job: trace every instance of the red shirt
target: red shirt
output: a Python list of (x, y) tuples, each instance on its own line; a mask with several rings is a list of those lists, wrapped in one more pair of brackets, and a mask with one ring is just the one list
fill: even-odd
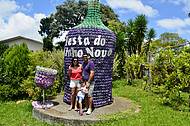
[(69, 66), (69, 69), (71, 73), (70, 74), (70, 80), (82, 80), (82, 67), (80, 64), (79, 67), (76, 68)]

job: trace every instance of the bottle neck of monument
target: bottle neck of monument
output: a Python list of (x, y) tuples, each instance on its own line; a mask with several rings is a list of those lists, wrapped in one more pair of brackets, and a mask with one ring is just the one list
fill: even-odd
[(81, 24), (75, 27), (76, 28), (98, 28), (105, 29), (109, 30), (103, 23), (101, 20), (100, 8), (100, 4), (99, 0), (88, 0), (88, 10), (87, 15), (84, 20)]
[(100, 18), (100, 5), (99, 0), (88, 0), (88, 10), (86, 18), (89, 19), (89, 18), (93, 20), (99, 20)]

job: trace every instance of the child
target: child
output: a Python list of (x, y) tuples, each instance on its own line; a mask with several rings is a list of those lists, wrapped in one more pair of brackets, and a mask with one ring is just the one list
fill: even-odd
[(79, 106), (79, 115), (82, 116), (83, 115), (82, 104), (83, 99), (84, 101), (85, 94), (89, 93), (88, 92), (88, 88), (87, 90), (86, 86), (82, 86), (79, 90), (76, 97), (76, 103), (75, 101), (76, 105), (75, 105), (76, 107), (78, 102)]

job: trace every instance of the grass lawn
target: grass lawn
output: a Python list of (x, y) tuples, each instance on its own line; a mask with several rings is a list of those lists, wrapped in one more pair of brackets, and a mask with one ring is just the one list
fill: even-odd
[(125, 97), (132, 100), (135, 103), (141, 106), (141, 110), (140, 113), (136, 114), (130, 114), (130, 112), (127, 116), (127, 118), (114, 120), (115, 121), (111, 121), (106, 124), (99, 124), (101, 125), (120, 126), (127, 126), (125, 125), (132, 126), (190, 126), (190, 112), (185, 112), (175, 111), (171, 108), (160, 104), (157, 96), (151, 93), (146, 92), (142, 89), (138, 87), (126, 86), (125, 85), (126, 82), (124, 81), (117, 81), (113, 83), (117, 86), (113, 90), (113, 94), (114, 96), (118, 96)]
[[(169, 107), (164, 106), (159, 103), (158, 99), (154, 94), (143, 91), (140, 87), (125, 86), (125, 81), (116, 81), (115, 83), (114, 81), (115, 88), (113, 88), (113, 95), (116, 96), (125, 97), (132, 100), (135, 103), (141, 106), (141, 110), (140, 113), (135, 114), (131, 113), (126, 113), (125, 117), (127, 116), (127, 118), (117, 118), (113, 119), (113, 120), (103, 124), (98, 124), (96, 125), (115, 126), (127, 126), (125, 125), (132, 126), (190, 126), (190, 113), (186, 112), (183, 112), (175, 111)], [(6, 103), (1, 103), (0, 106), (0, 126), (53, 126), (46, 123), (41, 122), (35, 119), (33, 119), (32, 114), (32, 107), (30, 102), (26, 102), (18, 104), (14, 102), (8, 102)]]
[(42, 122), (37, 120), (32, 117), (32, 109), (31, 102), (27, 101), (26, 102), (18, 104), (17, 104), (14, 102), (0, 103), (0, 126), (50, 126), (49, 124), (45, 123)]

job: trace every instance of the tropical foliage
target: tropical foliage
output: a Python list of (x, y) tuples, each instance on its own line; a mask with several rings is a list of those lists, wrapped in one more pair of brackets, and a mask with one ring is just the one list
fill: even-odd
[(114, 74), (114, 78), (123, 78), (124, 76), (125, 71), (124, 66), (126, 61), (125, 60), (125, 59), (127, 55), (127, 51), (126, 51), (127, 49), (125, 41), (126, 35), (125, 36), (126, 28), (126, 27), (124, 23), (121, 23), (113, 20), (108, 22), (109, 24), (109, 28), (115, 33), (116, 37), (116, 46), (115, 51), (114, 72), (113, 72)]
[[(81, 0), (67, 0), (62, 4), (57, 6), (56, 8), (56, 12), (51, 14), (49, 17), (43, 18), (40, 22), (40, 28), (39, 32), (44, 38), (48, 38), (43, 40), (45, 44), (47, 39), (52, 43), (53, 38), (58, 37), (62, 35), (63, 31), (67, 31), (73, 27), (81, 23), (84, 19), (87, 13), (87, 1)], [(108, 26), (108, 21), (113, 20), (119, 21), (118, 17), (110, 7), (106, 5), (101, 4), (101, 6), (100, 10), (102, 14), (102, 20), (105, 25)], [(59, 44), (63, 46), (65, 44), (61, 44), (65, 42), (59, 42)]]
[(150, 44), (151, 44), (153, 40), (156, 36), (155, 30), (152, 28), (148, 30), (147, 35), (146, 37), (147, 41), (145, 44), (144, 49), (145, 55), (148, 56), (148, 52), (150, 51)]
[[(125, 23), (115, 22), (117, 21), (112, 21), (108, 22), (109, 24), (109, 28), (115, 33), (117, 38), (116, 43), (116, 52), (114, 65), (114, 69), (113, 74), (114, 74), (114, 78), (125, 78), (131, 76), (128, 72), (130, 71), (134, 71), (132, 67), (126, 68), (125, 66), (126, 62), (128, 62), (127, 65), (129, 65), (130, 61), (130, 56), (134, 57), (133, 58), (137, 57), (141, 58), (139, 60), (143, 58), (146, 59), (148, 59), (148, 53), (150, 49), (150, 45), (155, 37), (156, 35), (155, 30), (152, 28), (148, 30), (147, 27), (147, 20), (145, 16), (146, 15), (139, 15), (134, 19), (136, 20), (129, 19), (127, 23), (127, 27)], [(138, 65), (139, 69), (140, 67), (142, 68), (141, 64)], [(147, 41), (145, 44), (145, 39), (147, 39)], [(145, 54), (146, 57), (145, 58), (143, 54)], [(136, 78), (136, 77), (133, 76), (133, 78)], [(143, 77), (138, 77), (138, 78), (142, 78)], [(139, 62), (142, 63), (144, 62)]]
[(128, 51), (129, 55), (136, 54), (141, 54), (142, 46), (143, 43), (145, 39), (147, 28), (147, 20), (145, 16), (146, 15), (139, 15), (134, 19), (136, 20), (131, 20), (133, 19), (128, 20), (128, 23), (126, 29), (127, 27), (127, 31), (126, 34)]

